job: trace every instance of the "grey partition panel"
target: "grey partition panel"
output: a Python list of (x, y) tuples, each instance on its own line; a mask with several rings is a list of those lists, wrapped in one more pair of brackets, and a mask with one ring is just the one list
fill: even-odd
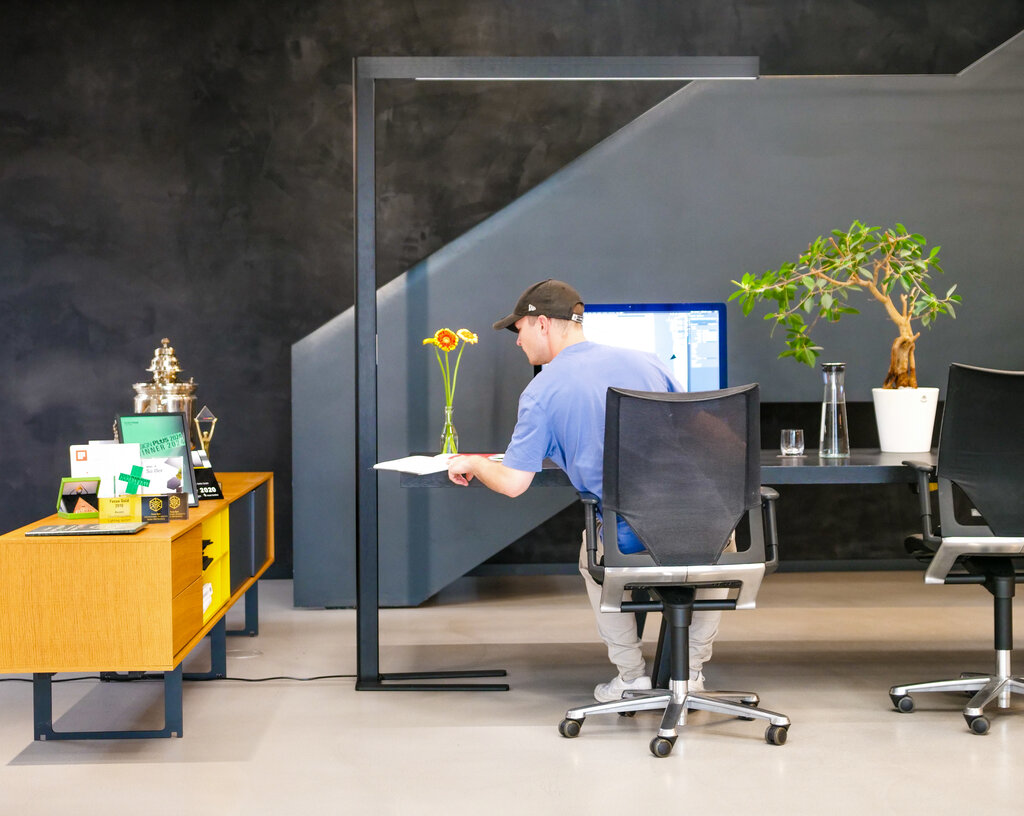
[[(293, 346), (292, 359), (293, 397), (294, 595), (297, 606), (353, 606), (355, 599), (353, 351), (353, 323), (350, 310)], [(485, 491), (402, 490), (397, 472), (380, 473), (380, 599), (386, 605), (417, 605), (573, 501), (576, 495), (570, 489), (536, 490), (514, 501)], [(381, 341), (380, 459), (398, 458), (412, 451), (429, 451), (437, 444), (444, 400), (433, 352), (420, 344), (429, 326), (455, 324), (481, 329), (481, 307), (474, 307), (472, 291), (447, 310), (431, 311), (427, 277), (418, 275), (411, 287), (388, 287), (392, 296), (380, 298)], [(515, 419), (515, 396), (532, 374), (524, 359), (508, 367), (508, 384), (495, 390), (487, 368), (495, 338), (483, 334), (480, 347), (470, 347), (463, 359), (456, 401), (456, 421), (464, 450), (502, 451)], [(480, 396), (504, 392), (502, 406), (491, 401), (482, 409)], [(406, 355), (405, 337), (416, 344)]]
[[(943, 320), (921, 337), (917, 361), (921, 384), (943, 385), (950, 361), (1024, 369), (1016, 279), (1024, 241), (1019, 224), (1024, 191), (1024, 37), (1018, 36), (958, 76), (781, 77), (729, 83), (693, 82), (506, 208), (380, 290), (378, 300), (379, 432), (381, 460), (436, 447), (444, 400), (435, 362), (420, 341), (441, 326), (478, 331), (481, 342), (465, 351), (454, 418), (465, 449), (502, 450), (515, 421), (516, 398), (531, 374), (511, 334), (488, 329), (528, 284), (549, 276), (571, 280), (589, 301), (724, 301), (733, 290), (730, 280), (790, 261), (816, 236), (857, 219), (885, 225), (900, 221), (942, 247), (946, 274), (934, 283), (941, 292), (956, 282), (964, 301), (955, 321)], [(349, 605), (354, 595), (353, 401), (352, 318), (348, 311), (295, 345), (293, 352), (293, 430), (296, 604)], [(380, 476), (380, 558), (382, 603), (416, 603), (520, 536), (572, 498), (536, 489), (513, 501), (478, 491), (402, 491), (392, 474)], [(760, 382), (764, 402), (812, 402), (821, 398), (820, 374), (777, 356), (784, 346), (757, 314), (744, 319), (733, 303), (729, 311), (730, 382)], [(884, 376), (894, 331), (881, 309), (864, 301), (861, 312), (818, 334), (827, 358), (847, 361), (847, 399), (865, 401)]]

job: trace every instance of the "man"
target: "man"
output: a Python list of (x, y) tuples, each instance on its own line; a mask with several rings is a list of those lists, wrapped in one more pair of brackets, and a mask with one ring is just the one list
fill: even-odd
[[(449, 461), (448, 474), (452, 482), (466, 486), (474, 477), (493, 490), (514, 498), (526, 491), (547, 457), (564, 469), (575, 489), (602, 496), (604, 426), (607, 388), (614, 386), (636, 390), (673, 392), (682, 390), (669, 372), (652, 354), (587, 342), (583, 328), (584, 305), (577, 291), (567, 283), (549, 279), (530, 286), (520, 297), (512, 313), (492, 325), (495, 330), (509, 329), (517, 333), (517, 342), (532, 365), (546, 366), (521, 393), (515, 430), (501, 463), (478, 456), (458, 456)], [(616, 678), (595, 688), (595, 697), (600, 703), (619, 699), (625, 690), (651, 689), (633, 613), (600, 613), (600, 589), (587, 570), (585, 541), (580, 553), (580, 567), (597, 620), (598, 631), (608, 648), (609, 659), (619, 669)], [(695, 612), (690, 630), (690, 691), (703, 690), (702, 665), (709, 659), (721, 612)], [(634, 553), (644, 548), (632, 531), (621, 519), (617, 530), (620, 550)]]

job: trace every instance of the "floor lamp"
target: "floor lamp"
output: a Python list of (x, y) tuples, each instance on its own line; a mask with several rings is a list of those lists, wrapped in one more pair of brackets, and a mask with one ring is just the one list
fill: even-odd
[(507, 684), (426, 683), (418, 681), (505, 676), (505, 671), (379, 673), (378, 487), (376, 471), (372, 469), (377, 460), (377, 333), (375, 142), (375, 86), (378, 81), (408, 79), (466, 81), (563, 81), (756, 79), (760, 65), (757, 57), (356, 57), (353, 64), (354, 232), (356, 419), (356, 500), (357, 690), (508, 690)]

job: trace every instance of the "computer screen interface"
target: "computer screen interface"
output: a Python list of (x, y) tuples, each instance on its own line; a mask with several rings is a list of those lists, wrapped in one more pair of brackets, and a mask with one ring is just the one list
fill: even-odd
[(594, 342), (646, 351), (654, 354), (667, 365), (684, 390), (689, 392), (719, 389), (727, 386), (725, 307), (722, 303), (667, 303), (589, 304), (585, 306), (583, 327), (586, 338)]

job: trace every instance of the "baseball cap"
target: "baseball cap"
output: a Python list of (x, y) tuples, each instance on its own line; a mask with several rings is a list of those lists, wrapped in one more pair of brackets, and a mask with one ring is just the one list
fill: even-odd
[(515, 324), (521, 317), (545, 315), (550, 318), (568, 320), (582, 323), (582, 315), (573, 314), (574, 307), (583, 303), (577, 290), (565, 282), (552, 279), (548, 279), (532, 285), (520, 296), (512, 313), (493, 324), (495, 330), (506, 328), (516, 332)]

